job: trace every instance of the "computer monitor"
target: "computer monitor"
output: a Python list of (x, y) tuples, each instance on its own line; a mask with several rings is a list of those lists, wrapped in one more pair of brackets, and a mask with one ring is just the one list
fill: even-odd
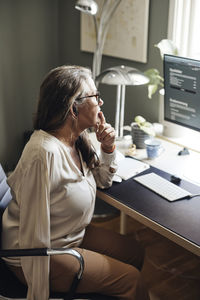
[(192, 138), (200, 152), (200, 61), (189, 58), (164, 54), (164, 113), (163, 111), (164, 117), (163, 123), (164, 127), (164, 135), (171, 137), (180, 138), (186, 141), (182, 144), (192, 143), (190, 141)]

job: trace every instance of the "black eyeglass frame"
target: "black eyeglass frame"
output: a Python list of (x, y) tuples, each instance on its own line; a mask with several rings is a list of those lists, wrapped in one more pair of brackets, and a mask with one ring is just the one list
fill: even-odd
[(83, 99), (95, 97), (96, 99), (96, 101), (99, 105), (101, 98), (101, 96), (99, 91), (97, 91), (97, 93), (93, 95), (90, 95), (78, 98), (75, 100), (82, 100)]

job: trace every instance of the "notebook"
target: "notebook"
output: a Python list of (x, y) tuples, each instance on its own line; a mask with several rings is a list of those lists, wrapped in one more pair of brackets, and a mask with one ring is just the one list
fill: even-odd
[(138, 160), (129, 157), (125, 157), (118, 161), (118, 168), (113, 180), (116, 181), (120, 182), (122, 180), (126, 180), (136, 175), (141, 173), (146, 170), (150, 167), (148, 164)]

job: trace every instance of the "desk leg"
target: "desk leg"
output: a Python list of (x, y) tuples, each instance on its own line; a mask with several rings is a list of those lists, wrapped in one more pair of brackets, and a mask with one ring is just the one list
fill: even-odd
[(120, 217), (120, 233), (122, 234), (126, 234), (127, 220), (127, 215), (123, 212), (121, 210)]

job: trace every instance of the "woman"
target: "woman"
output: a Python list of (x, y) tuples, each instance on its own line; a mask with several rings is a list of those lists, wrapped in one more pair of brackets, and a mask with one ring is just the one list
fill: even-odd
[[(112, 178), (116, 169), (115, 158), (115, 133), (113, 128), (105, 122), (104, 116), (100, 109), (103, 103), (93, 81), (89, 69), (77, 66), (61, 66), (50, 71), (41, 85), (38, 105), (34, 123), (34, 132), (24, 150), (15, 170), (7, 180), (11, 188), (13, 199), (4, 214), (3, 221), (3, 248), (73, 247), (82, 253), (85, 261), (84, 274), (77, 291), (83, 293), (95, 292), (115, 296), (121, 299), (148, 299), (148, 295), (143, 286), (139, 270), (143, 262), (143, 253), (137, 242), (115, 233), (89, 225), (93, 214), (97, 184), (101, 189), (112, 185)], [(74, 275), (78, 268), (78, 264), (73, 257), (66, 255), (58, 255), (50, 257), (16, 258), (10, 258), (6, 259), (8, 265), (21, 281), (28, 285), (28, 299), (48, 300), (49, 282), (51, 290), (64, 292), (69, 290)], [(101, 154), (98, 158), (89, 141), (86, 130), (93, 126), (98, 140), (101, 144)]]

